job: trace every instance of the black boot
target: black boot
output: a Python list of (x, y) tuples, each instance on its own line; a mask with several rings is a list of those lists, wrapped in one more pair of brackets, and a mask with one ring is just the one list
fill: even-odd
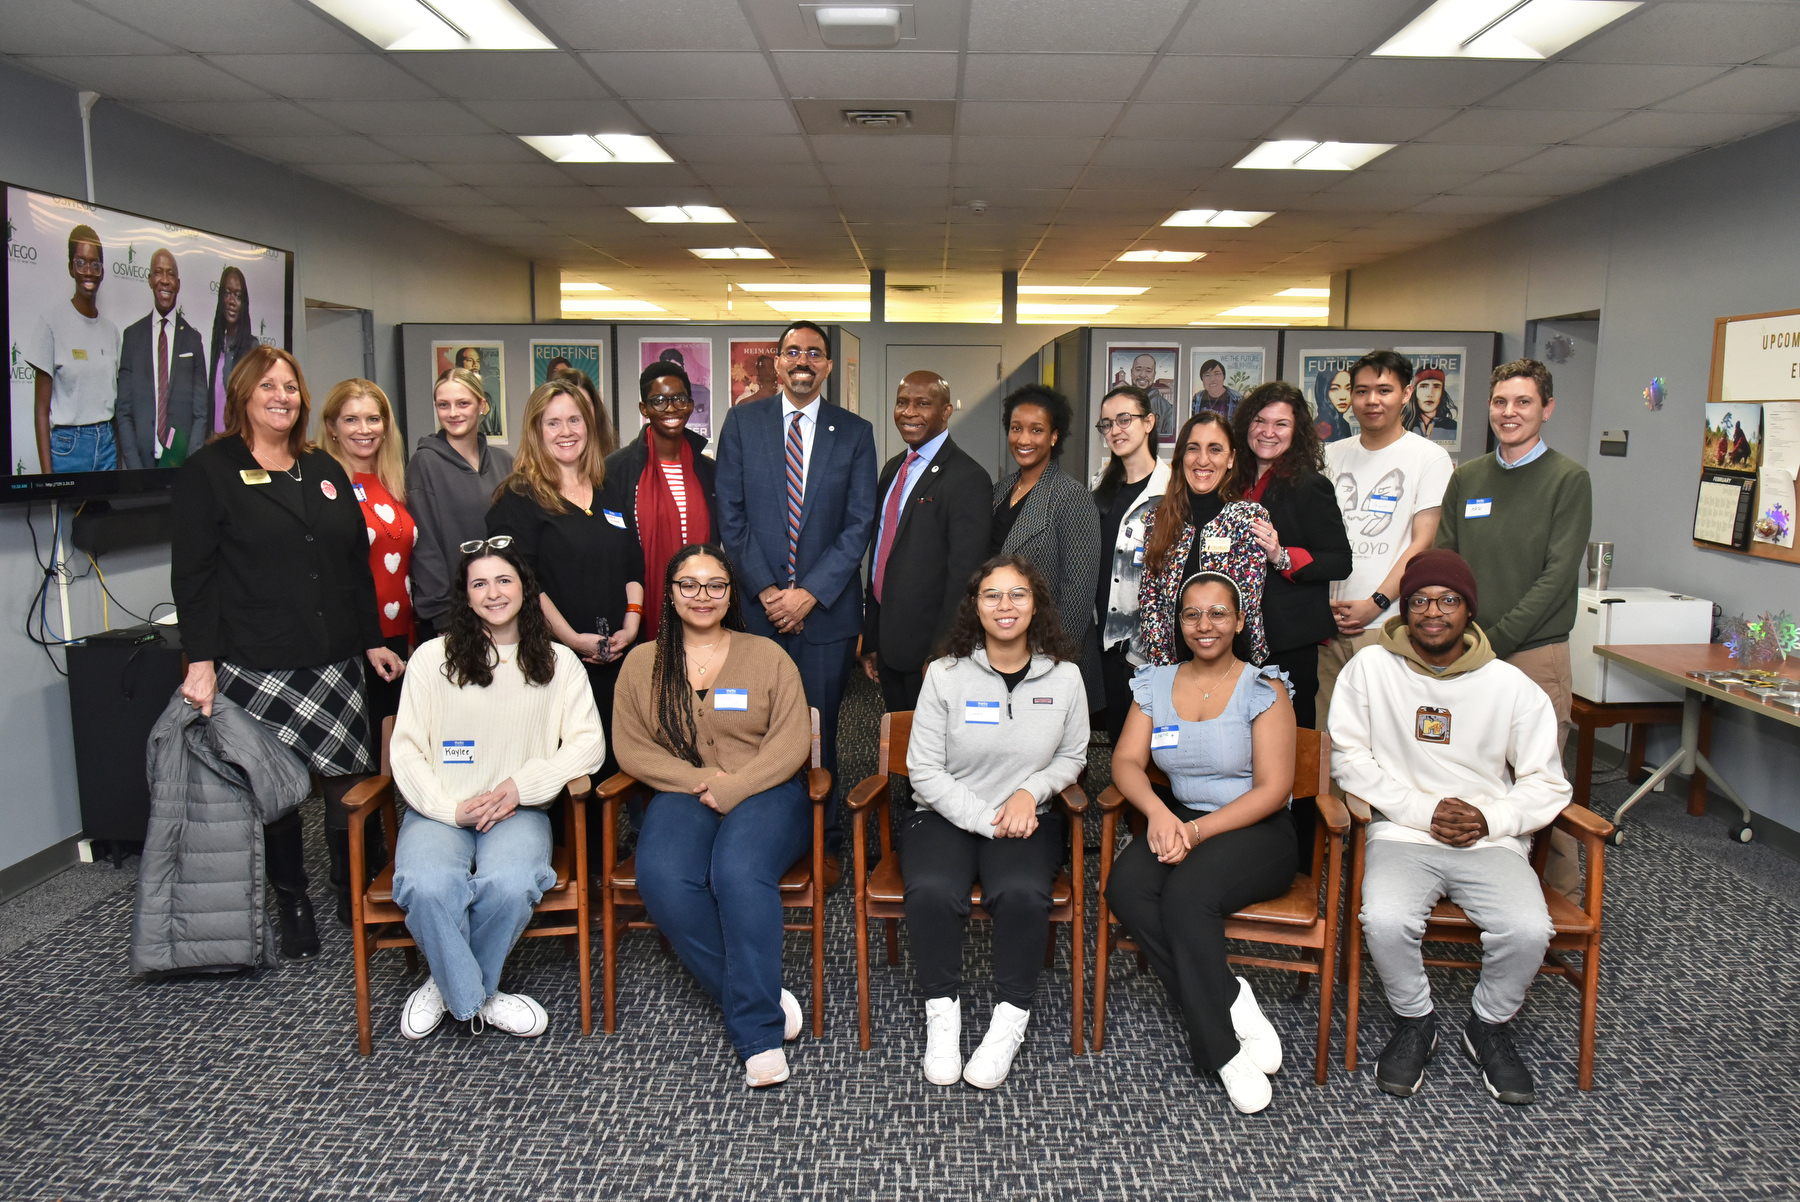
[(297, 810), (265, 827), (265, 844), (267, 879), (276, 895), (280, 920), (279, 952), (284, 959), (303, 960), (315, 958), (319, 953), (320, 947), (307, 888), (300, 814)]
[(351, 926), (351, 909), (349, 835), (347, 829), (332, 829), (328, 826), (324, 832), (329, 858), (329, 880), (335, 903), (337, 922), (347, 929)]
[(279, 951), (283, 958), (293, 960), (309, 960), (319, 956), (320, 946), (311, 904), (307, 893), (284, 894), (277, 891), (280, 919)]

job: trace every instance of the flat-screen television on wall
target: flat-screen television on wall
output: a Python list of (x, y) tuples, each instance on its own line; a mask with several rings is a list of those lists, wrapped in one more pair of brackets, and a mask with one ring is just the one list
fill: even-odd
[(292, 349), (292, 251), (6, 184), (7, 245), (1, 318), (9, 350), (9, 415), (4, 425), (6, 478), (0, 500), (71, 498), (166, 490), (180, 464), (222, 426), (226, 380), (235, 361), (256, 342)]

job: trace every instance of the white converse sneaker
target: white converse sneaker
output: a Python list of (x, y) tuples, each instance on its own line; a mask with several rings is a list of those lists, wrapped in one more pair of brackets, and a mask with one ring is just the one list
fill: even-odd
[(1256, 1066), (1247, 1047), (1218, 1071), (1233, 1106), (1243, 1114), (1253, 1114), (1265, 1109), (1272, 1101), (1272, 1090), (1267, 1076)]
[(803, 1027), (803, 1014), (800, 1006), (794, 995), (784, 988), (779, 996), (784, 1014), (784, 1041), (792, 1041), (800, 1035)]
[(776, 1048), (753, 1055), (745, 1062), (747, 1083), (750, 1088), (761, 1088), (783, 1083), (789, 1079), (790, 1072), (783, 1049)]
[(927, 1042), (923, 1063), (924, 1076), (931, 1083), (937, 1085), (954, 1085), (962, 1075), (963, 1062), (960, 1050), (960, 998), (935, 998), (926, 1000)]
[(1031, 1013), (1002, 1001), (995, 1007), (989, 1029), (981, 1044), (970, 1058), (962, 1074), (964, 1081), (977, 1088), (992, 1089), (1003, 1083), (1025, 1035)]
[(400, 1028), (404, 1037), (413, 1040), (421, 1039), (430, 1034), (441, 1023), (447, 1012), (447, 1008), (434, 979), (428, 978), (426, 982), (413, 992), (404, 1004), (400, 1018)]
[(1280, 1071), (1282, 1063), (1282, 1047), (1278, 1034), (1260, 1010), (1250, 985), (1244, 977), (1237, 977), (1241, 989), (1230, 1009), (1230, 1015), (1243, 1052), (1249, 1056), (1253, 1064), (1265, 1075), (1274, 1075)]
[(477, 1016), (488, 1025), (520, 1038), (535, 1037), (543, 1033), (547, 1026), (547, 1013), (541, 1005), (527, 995), (497, 992), (482, 1004)]

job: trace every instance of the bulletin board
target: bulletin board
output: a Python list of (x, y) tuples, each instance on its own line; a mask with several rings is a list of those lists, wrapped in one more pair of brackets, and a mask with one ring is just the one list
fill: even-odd
[[(1715, 324), (1711, 372), (1704, 427), (1697, 440), (1703, 473), (1696, 501), (1695, 546), (1800, 565), (1795, 479), (1800, 477), (1800, 309), (1717, 318)], [(1727, 500), (1734, 495), (1752, 500), (1733, 530), (1727, 530)]]

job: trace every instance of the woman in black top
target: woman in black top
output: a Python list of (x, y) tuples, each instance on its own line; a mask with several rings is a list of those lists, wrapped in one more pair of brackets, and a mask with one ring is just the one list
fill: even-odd
[[(209, 716), (220, 692), (265, 724), (322, 778), (328, 837), (333, 846), (348, 824), (341, 800), (374, 766), (364, 690), (364, 659), (386, 681), (403, 671), (402, 660), (382, 643), (362, 512), (341, 465), (305, 440), (310, 402), (299, 365), (287, 351), (258, 345), (241, 357), (228, 380), (224, 431), (182, 465), (173, 489), (171, 586), (189, 666), (180, 692)], [(280, 952), (289, 959), (312, 958), (319, 948), (307, 887), (299, 812), (265, 827), (268, 878), (277, 893), (281, 918)]]
[(510, 536), (536, 573), (542, 589), (541, 603), (555, 638), (576, 652), (584, 662), (608, 739), (602, 776), (618, 771), (610, 737), (614, 689), (624, 654), (637, 641), (643, 609), (643, 556), (620, 511), (604, 505), (605, 466), (595, 434), (594, 415), (585, 393), (574, 383), (557, 377), (535, 389), (528, 399), (514, 469), (497, 491), (486, 522), (489, 538)]
[(1157, 506), (1171, 482), (1171, 467), (1159, 459), (1155, 416), (1148, 392), (1133, 385), (1117, 385), (1104, 396), (1096, 429), (1113, 453), (1092, 496), (1101, 518), (1101, 550), (1095, 596), (1106, 730), (1116, 746), (1132, 702), (1130, 683), (1135, 666), (1129, 658), (1130, 646), (1137, 629), (1139, 580), (1143, 570), (1146, 515)]

